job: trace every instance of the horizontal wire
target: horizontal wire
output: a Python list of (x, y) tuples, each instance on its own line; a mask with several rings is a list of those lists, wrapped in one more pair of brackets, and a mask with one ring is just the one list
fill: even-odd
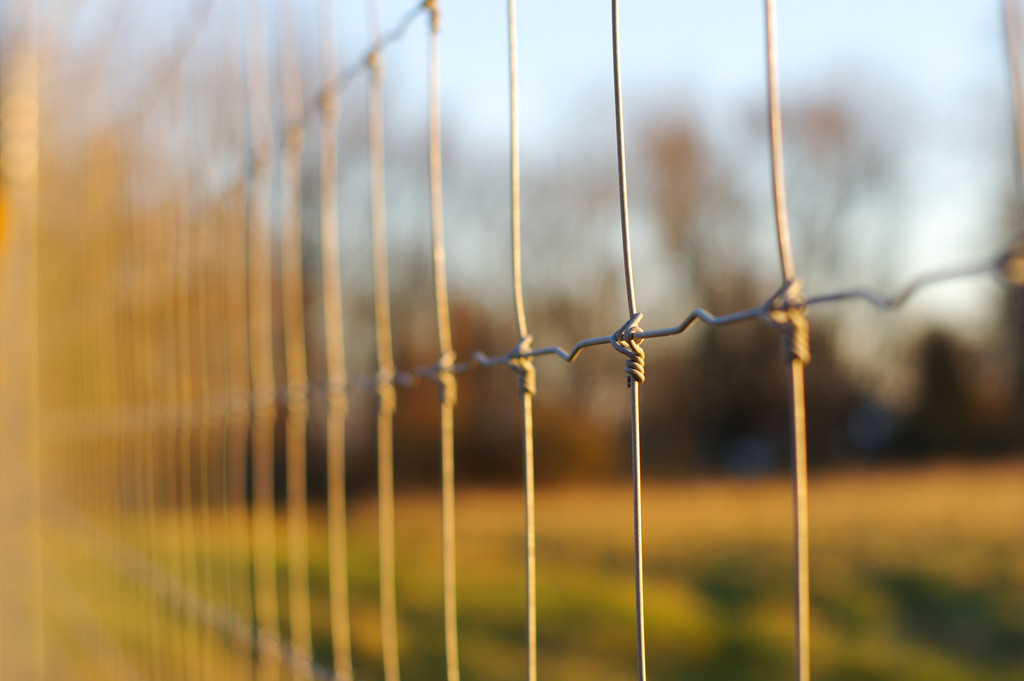
[[(373, 57), (404, 37), (409, 28), (419, 15), (429, 10), (431, 0), (423, 0), (407, 10), (393, 27), (371, 43), (363, 52), (360, 58), (347, 67), (337, 72), (321, 84), (303, 106), (300, 114), (290, 121), (285, 121), (279, 130), (271, 136), (279, 146), (284, 144), (290, 131), (297, 127), (303, 128), (309, 124), (313, 113), (323, 109), (325, 99), (341, 92), (360, 75), (371, 70)], [(128, 121), (141, 119), (160, 99), (167, 90), (170, 83), (194, 45), (200, 33), (207, 23), (218, 0), (207, 0), (197, 3), (192, 9), (192, 30), (180, 37), (175, 46), (169, 51), (171, 55), (166, 61), (153, 92), (127, 117)], [(253, 169), (247, 168), (245, 177), (230, 183), (225, 193), (229, 193), (235, 189), (237, 184), (243, 184)]]
[(812, 305), (856, 299), (863, 300), (880, 309), (892, 309), (900, 306), (916, 292), (932, 285), (1003, 269), (1006, 260), (1020, 256), (1008, 250), (1006, 253), (993, 260), (988, 260), (972, 265), (940, 270), (925, 274), (912, 281), (893, 296), (885, 297), (870, 289), (858, 288), (807, 298), (807, 305)]
[[(491, 355), (477, 349), (467, 361), (450, 364), (444, 356), (433, 364), (395, 371), (388, 379), (377, 376), (350, 377), (341, 386), (347, 391), (374, 395), (381, 383), (389, 383), (397, 387), (412, 388), (425, 381), (439, 382), (444, 374), (462, 374), (481, 368), (504, 365), (523, 357), (556, 356), (569, 363), (573, 362), (585, 348), (614, 343), (620, 330), (612, 334), (582, 339), (568, 351), (556, 344), (526, 350), (521, 342), (503, 354)], [(1008, 273), (1024, 266), (1024, 248), (1016, 244), (997, 256), (975, 264), (926, 273), (912, 280), (895, 294), (888, 297), (865, 286), (808, 297), (801, 307), (812, 307), (839, 302), (862, 300), (880, 309), (891, 310), (902, 306), (916, 293), (931, 286), (990, 273), (999, 275), (1010, 284), (1020, 286), (1024, 284)], [(276, 385), (272, 395), (267, 391), (231, 392), (208, 398), (203, 409), (198, 401), (192, 405), (174, 405), (134, 408), (130, 405), (107, 405), (111, 427), (127, 414), (140, 429), (155, 424), (170, 428), (180, 424), (198, 423), (203, 413), (227, 416), (272, 402), (282, 408), (287, 408), (289, 386)], [(696, 308), (675, 326), (629, 333), (635, 339), (662, 338), (681, 334), (699, 320), (710, 326), (719, 327), (759, 318), (775, 326), (770, 313), (792, 307), (781, 290), (775, 293), (762, 304), (719, 316), (703, 308)], [(310, 399), (327, 400), (331, 382), (325, 379), (302, 384)], [(96, 409), (60, 410), (71, 423), (95, 421)], [(143, 414), (152, 421), (137, 419)], [(158, 418), (160, 414), (167, 414), (162, 421)]]
[(408, 9), (398, 22), (388, 31), (380, 35), (363, 53), (361, 58), (348, 67), (338, 72), (323, 83), (306, 103), (300, 116), (292, 124), (308, 125), (309, 117), (314, 111), (323, 109), (325, 99), (342, 91), (361, 74), (372, 71), (374, 56), (401, 39), (418, 16), (430, 10), (431, 0), (425, 0)]
[(202, 2), (196, 2), (191, 9), (191, 30), (179, 37), (178, 41), (169, 52), (171, 56), (164, 62), (163, 68), (156, 80), (156, 86), (149, 96), (144, 99), (139, 106), (124, 117), (129, 121), (135, 121), (142, 120), (168, 91), (175, 76), (179, 71), (196, 43), (200, 32), (204, 29), (218, 0), (206, 0)]
[(314, 120), (313, 114), (324, 110), (326, 106), (360, 75), (372, 72), (374, 57), (402, 38), (417, 17), (428, 11), (430, 0), (424, 0), (411, 7), (389, 31), (385, 32), (364, 51), (361, 58), (324, 81), (302, 107), (301, 112), (291, 119), (282, 121), (278, 128), (252, 146), (254, 153), (251, 159), (247, 159), (242, 170), (232, 180), (226, 181), (220, 189), (212, 192), (212, 200), (201, 202), (192, 208), (193, 220), (211, 205), (217, 205), (235, 192), (241, 191), (251, 179), (285, 148), (291, 136), (306, 129)]

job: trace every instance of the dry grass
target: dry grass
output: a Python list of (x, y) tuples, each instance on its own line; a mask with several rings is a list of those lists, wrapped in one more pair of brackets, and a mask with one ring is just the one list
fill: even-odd
[[(812, 666), (816, 680), (927, 680), (1024, 679), (1024, 462), (950, 465), (817, 475), (811, 480)], [(646, 482), (644, 492), (647, 641), (650, 679), (778, 679), (792, 676), (792, 568), (789, 482), (783, 479)], [(542, 488), (537, 498), (540, 673), (546, 679), (635, 679), (631, 497), (629, 484)], [(53, 639), (54, 667), (95, 670), (83, 678), (106, 676), (118, 658), (101, 653), (104, 646), (128, 652), (120, 666), (215, 671), (220, 679), (249, 675), (247, 657), (229, 652), (212, 636), (176, 619), (158, 598), (110, 569), (108, 551), (85, 536), (50, 542), (54, 566), (51, 582), (59, 638)], [(525, 674), (522, 496), (519, 490), (469, 488), (457, 493), (461, 668), (465, 679), (521, 679)], [(404, 679), (444, 678), (441, 593), (440, 505), (436, 492), (400, 493), (397, 511), (400, 639)], [(161, 517), (159, 546), (140, 534), (145, 550), (165, 549), (167, 569), (224, 605), (229, 562), (246, 575), (245, 515), (239, 511), (226, 524), (214, 513), (204, 538), (202, 516), (194, 517), (201, 552), (191, 560), (179, 553), (182, 515)], [(381, 679), (375, 499), (365, 498), (351, 502), (349, 563), (356, 671), (359, 680)], [(330, 663), (324, 509), (311, 509), (311, 579), (316, 655)], [(278, 532), (281, 613), (287, 619), (285, 526), (282, 517)], [(92, 589), (84, 600), (73, 597), (83, 585)], [(121, 516), (121, 530), (130, 530), (133, 520)]]
[[(812, 658), (816, 679), (1009, 679), (1024, 675), (1024, 466), (1018, 462), (978, 465), (952, 464), (818, 475), (810, 482), (813, 614)], [(790, 490), (786, 478), (751, 481), (721, 480), (645, 484), (644, 497), (647, 629), (651, 678), (786, 678), (792, 671)], [(541, 489), (537, 501), (541, 672), (556, 678), (632, 678), (634, 666), (631, 494), (628, 484)], [(468, 678), (520, 678), (523, 671), (522, 497), (518, 490), (462, 490), (457, 501), (463, 665)], [(441, 675), (439, 511), (436, 494), (403, 494), (398, 510), (403, 661), (418, 677)], [(374, 505), (366, 499), (352, 508), (354, 588), (361, 606), (356, 628), (365, 634), (367, 649), (362, 659), (365, 678), (376, 677)]]

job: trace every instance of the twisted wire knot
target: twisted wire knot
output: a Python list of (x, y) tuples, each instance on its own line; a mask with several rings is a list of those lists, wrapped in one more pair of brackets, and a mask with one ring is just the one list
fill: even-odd
[(797, 278), (785, 283), (769, 303), (769, 320), (783, 332), (781, 343), (784, 356), (789, 361), (796, 359), (805, 364), (809, 363), (811, 359), (809, 331), (809, 324), (804, 313), (806, 300), (802, 292), (803, 283), (801, 279)]
[(627, 356), (625, 367), (627, 375), (627, 387), (632, 387), (634, 380), (638, 386), (645, 381), (645, 352), (641, 346), (643, 338), (636, 338), (636, 334), (642, 333), (643, 329), (638, 325), (643, 316), (643, 313), (636, 313), (612, 335), (612, 345), (615, 350)]
[(263, 141), (253, 146), (250, 171), (254, 175), (259, 174), (269, 167), (272, 160), (273, 150), (273, 145), (268, 141)]
[(287, 125), (284, 135), (284, 140), (285, 148), (293, 153), (297, 153), (302, 147), (304, 136), (304, 128), (301, 122), (297, 121), (293, 121)]
[(532, 358), (529, 354), (532, 350), (532, 335), (527, 335), (521, 339), (514, 350), (510, 354), (505, 364), (517, 372), (520, 392), (534, 396), (537, 390), (536, 381), (536, 373)]
[(289, 413), (299, 413), (304, 415), (308, 415), (308, 397), (307, 386), (301, 382), (289, 382), (286, 387), (286, 399), (287, 409)]
[(229, 411), (231, 419), (239, 419), (249, 414), (250, 409), (250, 400), (249, 396), (246, 392), (238, 390), (232, 390), (229, 395)]
[(394, 385), (395, 377), (394, 371), (390, 369), (380, 368), (377, 373), (375, 385), (375, 390), (378, 400), (380, 411), (390, 414), (396, 410), (397, 402), (396, 390)]
[(347, 388), (349, 384), (347, 380), (344, 376), (329, 376), (326, 388), (327, 403), (330, 409), (337, 413), (344, 414), (348, 412), (348, 403)]
[(438, 386), (441, 402), (445, 404), (453, 404), (457, 403), (457, 382), (454, 374), (455, 352), (450, 350), (442, 354), (437, 364), (434, 379)]
[(380, 54), (380, 48), (376, 47), (366, 56), (366, 64), (370, 69), (373, 82), (380, 84), (383, 80), (385, 75), (383, 61)]
[(273, 388), (258, 388), (253, 391), (252, 413), (255, 418), (265, 418), (269, 417), (275, 413), (277, 400), (276, 397), (276, 390)]
[(319, 98), (319, 106), (325, 118), (333, 118), (337, 117), (340, 111), (339, 96), (338, 88), (332, 85), (324, 89)]
[(422, 7), (431, 13), (431, 26), (432, 32), (436, 33), (440, 31), (441, 25), (441, 19), (440, 4), (439, 0), (424, 0)]
[(997, 265), (1003, 278), (1010, 284), (1018, 286), (1024, 286), (1024, 240), (1017, 240), (1003, 256), (998, 259)]

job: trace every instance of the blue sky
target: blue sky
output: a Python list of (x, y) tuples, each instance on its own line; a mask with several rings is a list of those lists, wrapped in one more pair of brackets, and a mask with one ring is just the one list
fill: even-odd
[[(784, 106), (832, 90), (869, 111), (901, 150), (897, 175), (905, 180), (902, 193), (910, 258), (906, 275), (988, 256), (1003, 244), (980, 226), (989, 224), (1013, 177), (1009, 84), (1002, 27), (1002, 3), (996, 0), (864, 0), (859, 3), (779, 0), (780, 69)], [(624, 2), (620, 3), (621, 50), (627, 133), (633, 135), (654, 116), (680, 115), (695, 120), (712, 136), (728, 143), (764, 100), (764, 3), (756, 0)], [(531, 1), (519, 1), (521, 129), (524, 165), (591, 143), (614, 149), (610, 42), (610, 3), (590, 0)], [(496, 1), (445, 0), (442, 51), (445, 134), (459, 144), (506, 154), (508, 122), (506, 4)], [(387, 53), (389, 129), (420, 131), (425, 93), (425, 22), (419, 22)], [(340, 33), (342, 52), (349, 64), (369, 41), (362, 4), (341, 5)], [(931, 297), (941, 309), (953, 303), (984, 322), (988, 307), (974, 303), (995, 291), (985, 283), (956, 287)], [(383, 3), (382, 24), (394, 25), (412, 3), (396, 0)], [(800, 133), (787, 127), (787, 141)]]
[[(780, 59), (784, 97), (795, 97), (836, 79), (854, 77), (884, 88), (898, 89), (913, 105), (929, 109), (952, 124), (971, 112), (973, 101), (1005, 88), (1005, 60), (1002, 39), (1002, 3), (997, 1), (866, 0), (858, 3), (782, 0), (779, 4)], [(658, 0), (620, 3), (624, 92), (634, 109), (674, 102), (713, 115), (763, 92), (763, 3), (755, 0), (712, 2)], [(577, 100), (611, 92), (610, 3), (588, 0), (518, 2), (523, 136), (525, 145), (558, 133), (566, 110)], [(443, 3), (444, 21), (443, 49), (445, 101), (448, 114), (457, 115), (464, 133), (483, 136), (504, 134), (507, 80), (505, 3), (449, 0)], [(423, 32), (414, 26), (405, 40), (390, 49), (388, 61), (392, 90), (418, 96)], [(369, 40), (361, 3), (341, 7), (341, 44), (351, 59)], [(392, 25), (412, 4), (403, 0), (383, 2), (383, 25)]]
[[(780, 62), (783, 106), (832, 90), (869, 112), (901, 152), (894, 158), (904, 209), (901, 224), (911, 256), (906, 268), (907, 279), (922, 270), (984, 257), (1002, 245), (986, 230), (1014, 178), (1009, 91), (1000, 0), (863, 0), (857, 3), (814, 0), (779, 0)], [(621, 1), (620, 8), (621, 43), (627, 136), (633, 140), (654, 117), (680, 116), (694, 121), (723, 147), (749, 144), (751, 114), (764, 107), (764, 4), (759, 0)], [(599, 148), (601, 163), (615, 163), (610, 40), (610, 2), (590, 0), (519, 0), (521, 129), (524, 171), (583, 148)], [(445, 141), (501, 160), (508, 151), (508, 99), (506, 3), (500, 0), (443, 0), (442, 75)], [(421, 16), (386, 54), (388, 139), (422, 140), (425, 129), (427, 20)], [(146, 17), (150, 29), (131, 33), (135, 41), (162, 55), (192, 23), (196, 2), (172, 10), (179, 18), (169, 22), (166, 11), (132, 9)], [(365, 2), (345, 1), (335, 5), (342, 66), (355, 63), (370, 43)], [(986, 315), (986, 305), (975, 305), (980, 288), (967, 286), (937, 297), (939, 307), (959, 298), (965, 314)], [(388, 29), (416, 4), (413, 0), (381, 0), (382, 26)], [(301, 8), (310, 56), (316, 55), (315, 1)], [(346, 91), (344, 103), (355, 116), (364, 116), (363, 80)], [(763, 147), (749, 149), (750, 166), (763, 173), (764, 196), (768, 196), (767, 160)], [(213, 9), (236, 22), (239, 3), (222, 0)], [(801, 131), (786, 127), (787, 142), (792, 143)], [(306, 85), (311, 92), (318, 77), (311, 74)], [(634, 211), (642, 218), (643, 206), (634, 204)], [(117, 18), (96, 8), (111, 23)]]

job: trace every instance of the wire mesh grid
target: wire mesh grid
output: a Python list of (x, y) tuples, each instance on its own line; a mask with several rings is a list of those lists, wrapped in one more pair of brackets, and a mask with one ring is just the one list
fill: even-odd
[[(351, 401), (369, 394), (375, 410), (378, 563), (375, 648), (385, 681), (400, 679), (400, 608), (397, 590), (393, 435), (399, 390), (432, 381), (438, 388), (444, 668), (449, 681), (460, 678), (455, 539), (455, 419), (459, 376), (502, 365), (512, 370), (521, 402), (524, 609), (523, 646), (527, 679), (538, 679), (537, 563), (533, 417), (539, 358), (552, 355), (571, 363), (587, 348), (610, 346), (625, 357), (633, 480), (633, 555), (637, 678), (646, 679), (640, 421), (647, 341), (684, 334), (698, 320), (713, 327), (763, 320), (779, 331), (789, 372), (795, 676), (810, 679), (810, 610), (804, 366), (810, 361), (808, 309), (857, 298), (882, 309), (900, 307), (918, 290), (955, 279), (989, 275), (1024, 283), (1024, 252), (1019, 242), (986, 261), (924, 274), (890, 296), (862, 287), (821, 294), (805, 294), (794, 260), (787, 215), (775, 1), (764, 3), (767, 110), (781, 285), (755, 307), (722, 314), (694, 308), (676, 326), (641, 330), (643, 300), (634, 292), (617, 0), (611, 2), (612, 69), (626, 314), (619, 329), (574, 344), (534, 347), (523, 295), (516, 2), (508, 0), (510, 276), (516, 338), (507, 351), (455, 356), (448, 287), (442, 180), (441, 2), (415, 3), (390, 27), (383, 27), (374, 1), (368, 5), (371, 43), (356, 62), (340, 69), (334, 30), (340, 10), (329, 0), (302, 6), (210, 0), (196, 3), (158, 63), (142, 65), (141, 95), (101, 86), (84, 138), (46, 106), (61, 75), (41, 77), (47, 34), (40, 7), (28, 0), (2, 7), (17, 31), (5, 47), (2, 91), (5, 252), (3, 262), (3, 478), (0, 678), (355, 678), (354, 641), (369, 635), (352, 627), (351, 610), (371, 607), (350, 597), (346, 447)], [(393, 344), (388, 245), (385, 91), (385, 54), (421, 23), (426, 27), (428, 199), (437, 360), (418, 366), (397, 366)], [(366, 79), (366, 158), (372, 327), (343, 325), (343, 259), (339, 238), (339, 134), (344, 90)], [(309, 437), (313, 426), (324, 428), (325, 521), (311, 526)], [(362, 376), (346, 363), (346, 344), (361, 336), (373, 336), (374, 371)], [(1021, 113), (1016, 4), (1005, 3), (1017, 115)], [(138, 11), (123, 5), (106, 17), (109, 43), (127, 39)], [(306, 50), (296, 24), (304, 13), (315, 14), (320, 30), (316, 52)], [(318, 378), (309, 372), (310, 333), (319, 332), (325, 369)], [(77, 160), (70, 172), (48, 160), (59, 147)], [(326, 553), (326, 574), (314, 574), (310, 557)], [(307, 298), (316, 286), (323, 309), (313, 312)], [(210, 61), (226, 65), (214, 81)], [(276, 452), (283, 452), (283, 475), (276, 472)], [(320, 235), (311, 255), (309, 233)]]

